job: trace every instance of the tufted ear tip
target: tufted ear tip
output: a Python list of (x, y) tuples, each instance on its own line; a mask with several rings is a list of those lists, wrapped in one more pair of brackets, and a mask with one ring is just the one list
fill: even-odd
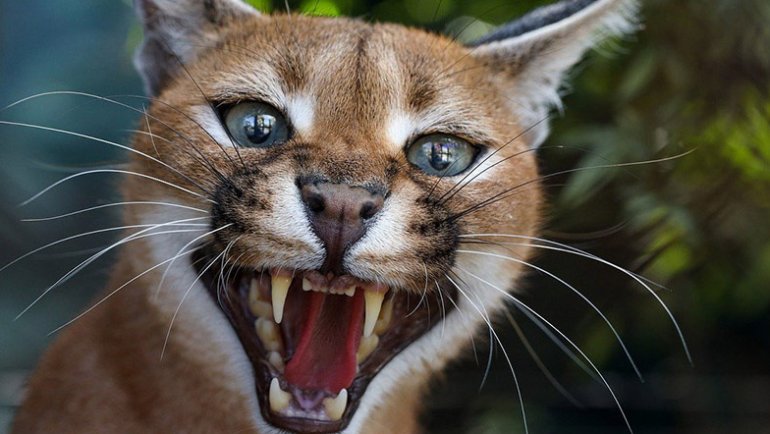
[(181, 65), (194, 59), (199, 51), (216, 42), (220, 29), (238, 20), (259, 15), (255, 9), (240, 0), (133, 0), (134, 9), (143, 26), (144, 38), (134, 57), (134, 63), (144, 81), (146, 93), (151, 96), (157, 95), (178, 71)]
[(553, 107), (561, 108), (560, 90), (564, 76), (583, 56), (585, 52), (607, 37), (628, 34), (639, 27), (637, 18), (639, 6), (637, 0), (565, 0), (534, 10), (521, 18), (498, 28), (470, 44), (471, 54), (498, 74), (512, 102), (511, 109), (522, 121), (525, 127), (537, 124), (528, 135), (533, 146), (537, 146), (547, 137), (548, 123), (544, 121)]

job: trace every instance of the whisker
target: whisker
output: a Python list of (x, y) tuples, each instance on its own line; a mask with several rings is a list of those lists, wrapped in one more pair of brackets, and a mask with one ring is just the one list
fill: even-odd
[(490, 320), (482, 311), (468, 296), (462, 289), (449, 275), (445, 274), (445, 276), (455, 287), (459, 292), (479, 314), (490, 329), (490, 332), (499, 346), (504, 356), (512, 375), (519, 400), (525, 434), (528, 434), (528, 425), (525, 407), (518, 379), (509, 356), (496, 332), (495, 332)]
[(525, 266), (533, 269), (546, 275), (555, 280), (569, 289), (587, 303), (602, 319), (606, 323), (624, 352), (628, 360), (638, 377), (640, 381), (644, 382), (643, 377), (634, 360), (621, 337), (611, 322), (601, 310), (588, 298), (573, 286), (554, 274), (540, 267), (526, 261), (503, 255), (493, 253), (458, 249), (457, 253), (475, 254), (485, 256), (508, 260)]
[[(152, 227), (156, 227), (158, 224), (144, 224), (142, 225), (132, 225), (107, 228), (91, 231), (66, 237), (50, 243), (26, 253), (8, 263), (0, 268), (0, 274), (6, 269), (26, 258), (46, 249), (65, 242), (95, 234), (103, 233), (128, 229)], [(180, 222), (199, 220), (206, 218), (201, 216), (201, 218), (190, 219)]]
[(173, 315), (168, 329), (165, 338), (163, 346), (160, 357), (162, 361), (164, 356), (172, 329), (173, 325), (178, 314), (186, 298), (195, 285), (201, 278), (213, 265), (220, 257), (224, 255), (224, 251), (222, 251), (205, 266), (198, 274), (196, 278), (193, 282), (185, 292)]
[[(518, 323), (514, 317), (508, 309), (504, 309), (504, 314), (506, 318), (510, 323), (522, 344), (527, 352), (544, 375), (556, 390), (572, 404), (576, 407), (583, 408), (583, 406), (556, 378), (547, 367), (534, 349)], [(589, 371), (592, 375), (596, 375), (594, 373)]]
[[(217, 229), (210, 231), (195, 238), (187, 243), (181, 248), (178, 250), (177, 255), (181, 252), (194, 244), (200, 240), (206, 237), (214, 234), (222, 230), (232, 226), (232, 223), (223, 226)], [(172, 267), (175, 261), (171, 261), (171, 263), (167, 266), (162, 275), (156, 288), (156, 291), (154, 295), (154, 300), (158, 299), (160, 292), (167, 277), (168, 273)]]
[[(571, 254), (593, 260), (615, 269), (623, 273), (634, 280), (656, 299), (666, 313), (673, 325), (677, 333), (684, 352), (690, 364), (694, 364), (692, 358), (686, 339), (676, 318), (662, 299), (657, 294), (644, 280), (648, 280), (613, 263), (602, 258), (564, 244), (540, 238), (514, 235), (499, 234), (494, 236), (529, 239), (554, 244), (563, 247), (560, 249), (555, 247), (531, 244), (526, 245), (547, 250), (552, 250)], [(478, 236), (484, 234), (475, 234)], [(653, 281), (651, 284), (656, 285)]]
[(695, 151), (695, 148), (683, 153), (669, 157), (657, 159), (633, 162), (594, 166), (577, 168), (565, 170), (534, 178), (507, 189), (461, 211), (448, 218), (454, 220), (460, 219), (489, 205), (510, 197), (513, 193), (520, 188), (531, 185), (556, 176), (588, 170), (637, 166), (660, 163), (684, 157)]
[(535, 316), (550, 327), (575, 349), (586, 360), (602, 381), (612, 397), (622, 417), (629, 432), (633, 434), (633, 430), (619, 400), (611, 387), (601, 372), (580, 348), (570, 339), (556, 327), (538, 313), (516, 297), (482, 278), (466, 270), (456, 267), (459, 270), (475, 278), (501, 293), (504, 296), (512, 300), (519, 309), (524, 312), (528, 312)]
[(78, 173), (66, 177), (50, 185), (38, 193), (23, 202), (18, 206), (22, 207), (25, 206), (37, 199), (49, 191), (66, 182), (87, 175), (105, 173), (115, 173), (134, 176), (151, 180), (187, 193), (200, 198), (203, 200), (216, 204), (214, 200), (168, 181), (163, 180), (149, 175), (131, 171), (116, 169), (98, 169)]
[(14, 322), (22, 316), (54, 288), (62, 284), (68, 280), (97, 259), (113, 249), (128, 242), (152, 236), (177, 233), (199, 232), (202, 229), (177, 230), (164, 232), (152, 233), (147, 234), (149, 231), (166, 226), (172, 226), (179, 225), (180, 221), (175, 222), (170, 222), (153, 226), (142, 230), (123, 238), (90, 257), (79, 264), (42, 292), (39, 296), (14, 318)]
[(142, 205), (165, 206), (184, 209), (208, 214), (208, 211), (198, 208), (173, 203), (150, 201), (125, 201), (123, 202), (118, 202), (105, 204), (91, 207), (55, 216), (42, 218), (36, 218), (22, 219), (21, 222), (39, 222), (50, 221), (64, 218), (96, 210), (113, 207), (127, 205)]
[(86, 310), (67, 322), (48, 333), (48, 337), (70, 325), (105, 302), (118, 292), (135, 281), (152, 271), (161, 266), (180, 257), (193, 253), (201, 247), (197, 247), (187, 251), (179, 253), (173, 257), (163, 261), (151, 267), (127, 281), (112, 291)]
[(128, 151), (147, 158), (169, 169), (197, 187), (204, 192), (211, 194), (209, 190), (203, 187), (198, 183), (178, 169), (154, 157), (128, 146), (93, 136), (76, 132), (46, 126), (6, 121), (0, 121), (0, 125), (6, 125), (34, 129), (51, 132), (67, 135), (101, 143)]

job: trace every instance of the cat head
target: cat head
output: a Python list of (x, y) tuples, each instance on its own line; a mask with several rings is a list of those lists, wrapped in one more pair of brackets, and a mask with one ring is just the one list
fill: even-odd
[[(124, 190), (130, 200), (173, 201), (204, 213), (211, 231), (199, 236), (180, 237), (159, 261), (180, 253), (191, 253), (181, 262), (204, 283), (191, 290), (205, 293), (210, 303), (202, 308), (212, 317), (226, 317), (229, 323), (201, 320), (200, 327), (226, 327), (241, 343), (225, 350), (249, 357), (249, 388), (261, 410), (254, 413), (255, 424), (305, 432), (355, 431), (389, 402), (421, 390), (428, 375), (456, 356), (476, 332), (505, 307), (505, 292), (514, 288), (531, 253), (526, 238), (536, 235), (541, 218), (542, 200), (534, 151), (547, 135), (547, 112), (558, 104), (562, 75), (601, 37), (630, 29), (634, 2), (619, 0), (571, 0), (541, 8), (469, 45), (420, 30), (359, 20), (288, 15), (265, 16), (236, 0), (136, 0), (146, 37), (135, 58), (153, 102), (134, 143), (133, 171), (155, 179), (154, 188), (147, 188), (147, 177), (128, 177)], [(501, 247), (480, 234), (504, 234), (521, 237), (517, 246)]]

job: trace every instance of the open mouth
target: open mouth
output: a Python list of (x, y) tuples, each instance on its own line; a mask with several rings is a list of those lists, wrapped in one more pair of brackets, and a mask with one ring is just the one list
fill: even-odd
[[(421, 295), (344, 275), (323, 274), (314, 270), (292, 270), (235, 268), (216, 269), (213, 265), (201, 278), (232, 324), (253, 366), (260, 406), (265, 419), (275, 426), (293, 431), (312, 433), (336, 432), (345, 428), (354, 414), (369, 383), (393, 357), (429, 330), (452, 308), (453, 303), (440, 299), (435, 290)], [(201, 254), (193, 260), (200, 272), (207, 255)]]

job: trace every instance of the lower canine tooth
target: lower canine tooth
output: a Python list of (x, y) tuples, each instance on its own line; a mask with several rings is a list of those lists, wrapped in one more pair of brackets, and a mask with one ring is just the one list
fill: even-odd
[(323, 399), (323, 404), (329, 418), (334, 421), (340, 420), (346, 408), (348, 399), (348, 394), (346, 389), (342, 389), (336, 398), (327, 398)]
[(279, 351), (281, 348), (281, 344), (278, 327), (276, 325), (273, 321), (263, 318), (258, 318), (255, 323), (255, 328), (257, 335), (265, 347), (269, 351)]
[(279, 382), (277, 378), (273, 378), (270, 385), (269, 394), (269, 401), (270, 407), (273, 412), (279, 412), (287, 408), (291, 401), (291, 394), (286, 392), (281, 389)]
[(271, 290), (273, 315), (275, 322), (280, 324), (282, 320), (284, 305), (292, 279), (290, 276), (273, 276)]
[(365, 295), (365, 316), (363, 336), (366, 337), (370, 336), (373, 332), (375, 325), (380, 313), (385, 295), (385, 292), (369, 290), (365, 290), (364, 297)]

